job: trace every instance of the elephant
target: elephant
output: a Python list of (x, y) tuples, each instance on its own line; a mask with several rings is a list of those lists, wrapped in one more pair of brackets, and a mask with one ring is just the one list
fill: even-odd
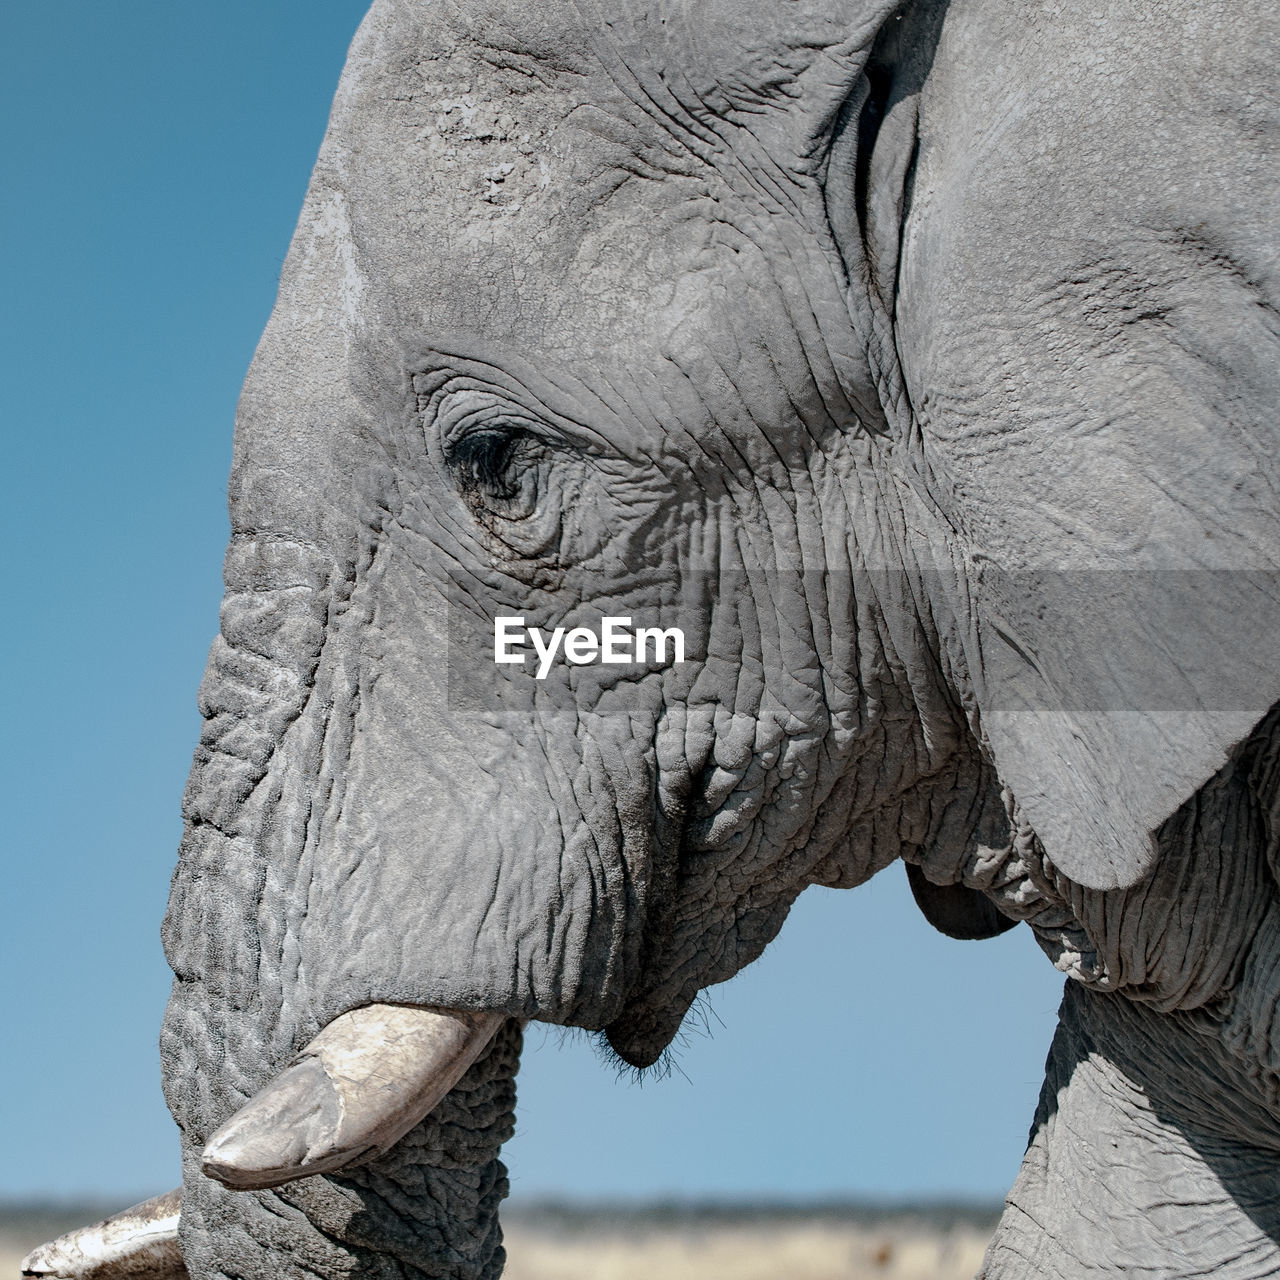
[[(984, 1264), (984, 1277), (1280, 1276), (1280, 672), (1273, 641), (1280, 624), (1280, 235), (1280, 11), (1260, 0), (736, 0), (376, 0), (355, 37), (270, 318), (237, 411), (222, 619), (199, 696), (204, 723), (183, 805), (186, 826), (163, 932), (174, 981), (161, 1038), (166, 1095), (183, 1140), (179, 1226), (161, 1265), (194, 1277), (497, 1277), (521, 1029), (530, 1020), (596, 1031), (623, 1064), (660, 1063), (697, 995), (759, 957), (807, 885), (854, 887), (901, 860), (922, 913), (947, 935), (978, 940), (1024, 923), (1067, 981), (1026, 1156)], [(173, 1224), (173, 1199), (141, 1216)]]

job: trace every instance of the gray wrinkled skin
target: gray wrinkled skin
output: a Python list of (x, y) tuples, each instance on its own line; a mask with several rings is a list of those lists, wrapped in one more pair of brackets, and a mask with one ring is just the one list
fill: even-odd
[[(1274, 1196), (1280, 1115), (1280, 906), (1277, 891), (1280, 512), (1277, 508), (1279, 13), (1261, 0), (1065, 0), (1050, 8), (997, 1), (742, 0), (377, 0), (357, 37), (237, 423), (225, 603), (200, 700), (206, 722), (185, 799), (187, 826), (164, 933), (176, 979), (162, 1037), (166, 1091), (187, 1150), (182, 1249), (194, 1279), (344, 1276), (491, 1278), (501, 1273), (499, 1147), (513, 1124), (515, 1021), (434, 1114), (380, 1162), (265, 1193), (231, 1194), (198, 1174), (205, 1139), (336, 1015), (373, 1000), (491, 1011), (600, 1030), (625, 1062), (658, 1061), (698, 992), (757, 958), (806, 884), (855, 886), (901, 857), (925, 915), (956, 937), (985, 937), (1023, 920), (1071, 982), (1028, 1155), (986, 1266), (987, 1277), (1280, 1275)], [(501, 613), (547, 629), (621, 615), (687, 632), (684, 665), (496, 667), (492, 620)]]

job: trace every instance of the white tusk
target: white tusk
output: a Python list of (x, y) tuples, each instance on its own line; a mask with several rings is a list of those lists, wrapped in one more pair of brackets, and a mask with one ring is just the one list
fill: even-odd
[(188, 1280), (178, 1243), (180, 1191), (175, 1190), (124, 1211), (94, 1225), (78, 1229), (32, 1251), (21, 1263), (22, 1276), (65, 1280)]
[(439, 1103), (481, 1053), (506, 1019), (506, 1014), (375, 1004), (350, 1011), (331, 1022), (279, 1075), (214, 1133), (202, 1155), (204, 1173), (235, 1190), (266, 1189), (309, 1175), (335, 1171), (358, 1160), (386, 1152)]

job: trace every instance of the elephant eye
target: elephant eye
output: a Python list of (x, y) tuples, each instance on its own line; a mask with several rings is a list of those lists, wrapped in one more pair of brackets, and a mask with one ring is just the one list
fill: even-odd
[(456, 443), (451, 452), (450, 460), (455, 469), (463, 494), (470, 502), (485, 501), (509, 502), (518, 496), (519, 485), (514, 475), (513, 461), (520, 446), (527, 438), (527, 433), (521, 430), (485, 429), (469, 433)]
[(482, 426), (466, 432), (447, 448), (446, 456), (462, 498), (482, 525), (494, 532), (531, 519), (537, 513), (547, 451), (545, 443), (530, 431), (514, 424)]

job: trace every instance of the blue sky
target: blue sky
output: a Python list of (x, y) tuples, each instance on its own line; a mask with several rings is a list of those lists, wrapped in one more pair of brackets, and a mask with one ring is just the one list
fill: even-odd
[[(169, 981), (157, 936), (179, 831), (178, 804), (198, 726), (194, 697), (216, 622), (232, 422), (237, 391), (264, 323), (345, 51), (365, 7), (361, 0), (224, 0), (216, 6), (140, 0), (44, 0), (7, 14), (0, 92), (4, 174), (0, 401), (5, 437), (4, 551), (9, 588), (2, 647), (5, 906), (0, 1014), (8, 1031), (0, 1058), (0, 1197), (93, 1194), (124, 1199), (177, 1182), (177, 1142), (159, 1092), (156, 1036)], [(1023, 928), (987, 944), (944, 940), (917, 915), (898, 866), (858, 892), (809, 891), (764, 959), (711, 995), (710, 1034), (690, 1031), (672, 1077), (636, 1085), (601, 1065), (586, 1040), (534, 1029), (521, 1073), (520, 1133), (507, 1149), (516, 1194), (999, 1194), (1017, 1172), (1062, 984)]]

